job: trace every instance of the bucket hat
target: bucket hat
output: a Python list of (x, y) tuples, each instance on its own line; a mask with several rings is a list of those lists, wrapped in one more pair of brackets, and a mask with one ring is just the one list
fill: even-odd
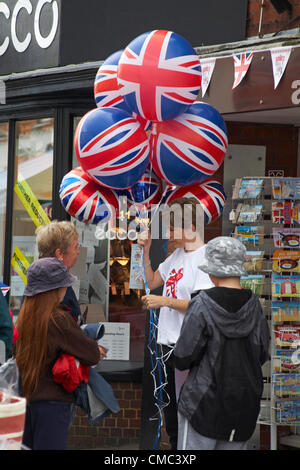
[(238, 277), (247, 275), (247, 272), (244, 266), (246, 250), (246, 248), (241, 241), (231, 237), (221, 236), (211, 240), (206, 244), (205, 253), (205, 260), (203, 264), (197, 267), (206, 273), (218, 277)]
[(70, 287), (77, 279), (77, 277), (72, 275), (68, 270), (62, 261), (58, 260), (56, 257), (40, 258), (30, 265), (27, 271), (27, 285), (24, 291), (24, 296), (33, 296), (40, 293), (59, 288)]

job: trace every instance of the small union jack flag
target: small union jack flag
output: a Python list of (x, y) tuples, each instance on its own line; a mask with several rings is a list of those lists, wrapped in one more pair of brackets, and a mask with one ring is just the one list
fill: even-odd
[(159, 121), (171, 119), (177, 116), (196, 100), (201, 84), (201, 66), (195, 51), (185, 39), (173, 32), (162, 30), (156, 30), (149, 33), (145, 33), (134, 40), (126, 47), (120, 59), (118, 69), (118, 82), (121, 87), (120, 90), (129, 108), (144, 118), (153, 121)]
[(2, 292), (3, 296), (7, 296), (6, 295), (10, 289), (10, 287), (0, 282), (0, 288)]
[(233, 56), (234, 62), (234, 80), (233, 89), (239, 85), (242, 80), (245, 76), (251, 63), (253, 57), (253, 53), (240, 53), (242, 54), (237, 54)]
[(199, 185), (194, 185), (183, 187), (171, 187), (167, 191), (163, 203), (169, 204), (179, 198), (194, 198), (198, 200), (204, 212), (204, 218), (205, 224), (209, 224), (220, 216), (223, 210), (227, 198), (222, 185), (217, 181), (211, 178)]
[(110, 108), (97, 108), (87, 113), (81, 120), (76, 129), (74, 140), (75, 152), (79, 163), (83, 170), (90, 174), (95, 181), (110, 188), (121, 189), (125, 189), (130, 187), (138, 181), (144, 173), (149, 162), (149, 142), (146, 133), (136, 119), (124, 111), (112, 107)]
[(61, 202), (67, 213), (74, 217), (78, 220), (87, 223), (96, 224), (100, 222), (107, 222), (113, 215), (113, 207), (117, 213), (118, 207), (118, 198), (114, 191), (104, 187), (101, 187), (94, 182), (91, 177), (78, 167), (66, 174), (62, 180), (59, 192)]
[(214, 174), (221, 164), (224, 159), (228, 143), (226, 126), (222, 117), (216, 109), (206, 103), (197, 102), (191, 105), (186, 112), (174, 119), (169, 121), (157, 123), (150, 133), (151, 157), (153, 168), (157, 175), (170, 185), (187, 186), (187, 185), (198, 184)]

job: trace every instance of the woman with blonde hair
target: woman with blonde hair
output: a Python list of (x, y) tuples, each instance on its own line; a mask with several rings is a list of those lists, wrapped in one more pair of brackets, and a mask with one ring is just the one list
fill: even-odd
[(31, 450), (62, 450), (66, 448), (69, 427), (71, 419), (71, 404), (73, 400), (73, 394), (69, 393), (59, 384), (54, 381), (52, 369), (57, 359), (64, 353), (76, 357), (81, 364), (90, 366), (98, 363), (100, 359), (100, 352), (97, 342), (87, 337), (68, 312), (64, 310), (60, 304), (65, 295), (66, 289), (72, 285), (77, 278), (70, 273), (64, 263), (56, 257), (39, 259), (30, 265), (27, 271), (27, 285), (24, 292), (25, 298), (16, 324), (18, 331), (18, 338), (16, 344), (16, 361), (20, 372), (22, 393), (27, 398), (27, 405), (23, 444)]
[[(39, 258), (51, 257), (55, 257), (64, 263), (68, 270), (75, 265), (79, 252), (78, 233), (74, 224), (69, 221), (60, 221), (54, 220), (48, 224), (40, 226), (36, 230), (36, 239), (38, 250), (38, 254)], [(73, 288), (71, 286), (67, 288), (66, 293), (62, 301), (62, 304), (69, 309), (69, 313), (80, 323), (81, 314), (80, 307)]]

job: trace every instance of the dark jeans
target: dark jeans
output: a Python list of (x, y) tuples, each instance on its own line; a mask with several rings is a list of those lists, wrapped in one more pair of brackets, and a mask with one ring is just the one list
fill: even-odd
[(53, 401), (37, 401), (27, 405), (26, 410), (25, 427), (23, 437), (23, 444), (31, 450), (65, 450), (67, 446), (68, 433), (71, 417), (71, 404), (69, 403)]
[[(164, 390), (168, 393), (170, 402), (164, 409), (165, 425), (167, 433), (169, 437), (171, 447), (172, 451), (177, 449), (178, 428), (177, 407), (176, 395), (175, 386), (175, 377), (173, 359), (173, 354), (171, 354), (169, 358), (165, 363), (167, 379), (167, 383)], [(163, 355), (165, 356), (170, 350), (169, 346), (162, 345)]]

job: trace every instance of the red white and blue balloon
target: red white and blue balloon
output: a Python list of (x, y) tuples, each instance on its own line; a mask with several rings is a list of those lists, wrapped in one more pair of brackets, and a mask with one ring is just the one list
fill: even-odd
[(118, 67), (118, 82), (121, 87), (120, 90), (128, 107), (143, 118), (154, 122), (172, 119), (180, 114), (191, 104), (196, 100), (201, 84), (201, 68), (199, 59), (195, 51), (188, 41), (174, 32), (165, 30), (156, 30), (142, 34), (134, 39), (124, 50), (121, 56)]
[(166, 194), (163, 200), (163, 204), (169, 204), (177, 199), (186, 197), (187, 198), (196, 198), (202, 207), (204, 212), (205, 224), (209, 224), (220, 216), (223, 210), (227, 198), (222, 185), (217, 181), (211, 178), (199, 185), (195, 185), (180, 187), (171, 187), (167, 189)]
[(214, 174), (224, 160), (228, 144), (227, 131), (225, 122), (219, 112), (213, 107), (206, 103), (198, 102), (191, 105), (183, 114), (172, 120), (165, 122), (155, 123), (153, 128), (150, 132), (151, 156), (151, 160), (154, 170), (158, 176), (171, 185), (185, 186), (195, 184), (199, 184)]
[[(94, 96), (97, 107), (116, 107), (129, 113), (131, 112), (126, 104), (120, 91), (120, 87), (117, 81), (117, 71), (119, 60), (122, 54), (123, 50), (121, 50), (114, 53), (107, 58), (98, 69), (94, 83)], [(138, 121), (146, 131), (150, 129), (152, 124), (151, 121), (144, 119), (135, 113), (132, 114)]]
[(127, 107), (120, 92), (119, 86), (117, 82), (117, 68), (121, 55), (123, 51), (121, 50), (116, 52), (111, 55), (102, 63), (97, 72), (94, 84), (94, 94), (95, 100), (97, 107), (117, 107), (126, 111)]
[(153, 171), (147, 169), (143, 176), (141, 177), (139, 181), (128, 190), (122, 192), (122, 195), (126, 195), (128, 204), (131, 206), (135, 206), (138, 210), (144, 210), (148, 211), (154, 209), (161, 200), (162, 196), (162, 184), (160, 180)]
[(119, 203), (118, 196), (114, 191), (104, 187), (100, 187), (94, 180), (79, 167), (66, 174), (62, 180), (59, 192), (61, 202), (67, 213), (82, 222), (95, 224), (107, 222), (114, 216), (118, 214)]
[(80, 165), (94, 180), (102, 185), (115, 189), (126, 189), (137, 183), (145, 171), (149, 162), (150, 151), (148, 138), (146, 133), (139, 123), (131, 115), (124, 111), (111, 107), (106, 108), (96, 108), (87, 113), (80, 121), (76, 129), (74, 140), (74, 146), (77, 159)]

